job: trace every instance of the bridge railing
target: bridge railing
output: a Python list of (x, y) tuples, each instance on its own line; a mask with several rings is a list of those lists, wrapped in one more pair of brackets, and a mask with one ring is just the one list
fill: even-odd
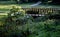
[[(39, 15), (44, 15), (49, 13), (58, 14), (56, 13), (60, 12), (60, 8), (23, 8), (22, 9), (26, 11), (24, 12), (30, 11), (34, 11), (38, 12)], [(34, 14), (34, 13), (33, 12), (33, 14)], [(31, 13), (31, 15), (32, 15), (32, 14)], [(35, 14), (35, 16), (36, 16), (36, 15)]]

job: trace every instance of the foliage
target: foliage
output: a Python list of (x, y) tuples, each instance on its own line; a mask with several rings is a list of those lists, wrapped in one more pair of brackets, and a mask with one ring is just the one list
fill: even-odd
[[(56, 30), (60, 28), (57, 28), (59, 25), (56, 26), (55, 21), (52, 20), (48, 20), (44, 22), (34, 23), (32, 25), (31, 24), (29, 26), (31, 25), (30, 29), (32, 33), (32, 35), (30, 35), (30, 37), (48, 37), (49, 36), (49, 37), (56, 37), (56, 36), (59, 36), (59, 33), (58, 33), (59, 32), (59, 30)], [(54, 33), (57, 33), (57, 34), (54, 34)], [(57, 28), (57, 29), (56, 29)], [(57, 35), (58, 34), (58, 35)]]
[[(7, 17), (5, 17), (1, 20), (5, 20), (2, 22), (4, 22), (3, 26), (0, 26), (0, 37), (60, 37), (60, 20), (52, 19), (51, 20), (46, 18), (49, 16), (39, 17), (35, 19), (31, 16), (25, 15), (24, 12), (21, 12), (20, 13), (19, 8), (13, 7), (10, 11), (10, 12)], [(11, 14), (14, 14), (14, 16), (11, 16)], [(15, 13), (19, 12), (18, 14)]]
[[(28, 22), (28, 20), (30, 20), (30, 15), (28, 19), (27, 16), (25, 16), (23, 11), (19, 12), (19, 8), (14, 7), (10, 10), (10, 13), (8, 13), (8, 16), (6, 17), (5, 18), (3, 17), (2, 21), (4, 19), (4, 21), (5, 23), (3, 24), (3, 26), (0, 27), (0, 31), (2, 32), (0, 33), (1, 35), (0, 35), (1, 37), (14, 37), (15, 36), (17, 37), (20, 36), (23, 37), (23, 35), (26, 36), (27, 34), (26, 33), (27, 33), (27, 31), (29, 32), (28, 30), (25, 30), (23, 29), (23, 30), (21, 30), (24, 26), (23, 26), (24, 22)], [(11, 16), (12, 13), (14, 16)], [(18, 15), (17, 12), (18, 12)], [(19, 21), (17, 22), (17, 21)], [(18, 23), (18, 22), (20, 22)], [(19, 24), (19, 23), (21, 23)], [(18, 24), (17, 24), (18, 23)], [(21, 25), (22, 25), (22, 26)], [(26, 32), (26, 33), (25, 33)], [(26, 34), (26, 35), (25, 35)]]

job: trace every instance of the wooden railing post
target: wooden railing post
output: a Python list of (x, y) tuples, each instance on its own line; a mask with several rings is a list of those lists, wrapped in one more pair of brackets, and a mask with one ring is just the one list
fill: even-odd
[(59, 8), (24, 8), (22, 9), (26, 11), (24, 12), (29, 11), (34, 11), (38, 12), (38, 17), (40, 13), (40, 15), (45, 15), (49, 13), (50, 12), (54, 14), (57, 14), (59, 12), (58, 9)]

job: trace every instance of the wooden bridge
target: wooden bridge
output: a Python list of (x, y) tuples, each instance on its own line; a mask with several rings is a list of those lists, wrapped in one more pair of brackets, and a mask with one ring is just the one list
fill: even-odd
[(26, 14), (32, 16), (43, 16), (49, 13), (58, 14), (59, 11), (60, 13), (60, 8), (23, 8), (21, 9), (25, 10)]

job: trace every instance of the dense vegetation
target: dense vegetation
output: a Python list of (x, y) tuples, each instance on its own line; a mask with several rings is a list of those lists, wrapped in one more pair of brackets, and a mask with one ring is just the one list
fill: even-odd
[(34, 18), (31, 16), (25, 15), (25, 14), (24, 10), (23, 12), (18, 10), (20, 9), (19, 8), (15, 8), (14, 5), (12, 9), (9, 10), (11, 11), (7, 14), (9, 15), (1, 18), (1, 22), (4, 24), (0, 25), (0, 37), (60, 37), (60, 19), (52, 19), (54, 18), (48, 19), (48, 16), (40, 17)]

